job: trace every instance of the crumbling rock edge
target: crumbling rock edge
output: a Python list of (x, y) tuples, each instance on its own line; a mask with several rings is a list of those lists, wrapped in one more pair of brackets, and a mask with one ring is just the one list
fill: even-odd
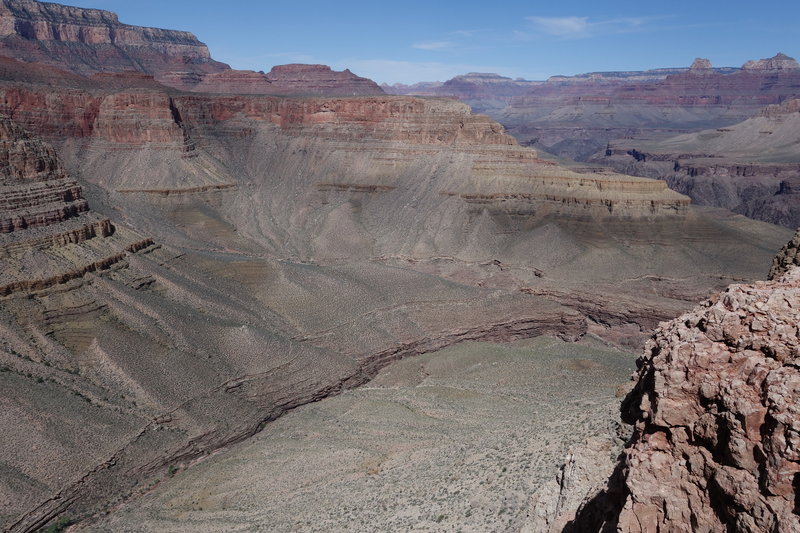
[(800, 233), (776, 259), (770, 281), (734, 285), (679, 318), (660, 325), (637, 362), (636, 385), (622, 403), (622, 421), (633, 424), (634, 431), (603, 490), (587, 498), (566, 527), (541, 531), (572, 533), (624, 531), (651, 532), (663, 531), (779, 533), (800, 531), (797, 500), (800, 481), (800, 411), (797, 400), (800, 394), (800, 268), (795, 265)]
[(773, 280), (782, 276), (787, 273), (792, 266), (800, 266), (800, 229), (798, 229), (792, 240), (785, 245), (774, 259), (769, 274), (768, 279)]

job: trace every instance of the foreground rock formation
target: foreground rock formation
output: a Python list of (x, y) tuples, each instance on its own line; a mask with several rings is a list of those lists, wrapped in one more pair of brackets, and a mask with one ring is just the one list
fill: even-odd
[(769, 279), (772, 280), (780, 277), (794, 266), (800, 266), (800, 230), (798, 230), (791, 241), (787, 243), (773, 260), (772, 266), (769, 273)]
[(606, 491), (585, 505), (568, 531), (590, 531), (797, 532), (800, 528), (797, 506), (800, 459), (797, 453), (800, 425), (796, 403), (800, 395), (800, 330), (800, 268), (791, 266), (775, 280), (747, 285), (734, 285), (696, 309), (659, 328), (638, 363), (637, 385), (623, 403), (623, 418), (634, 425), (634, 434)]

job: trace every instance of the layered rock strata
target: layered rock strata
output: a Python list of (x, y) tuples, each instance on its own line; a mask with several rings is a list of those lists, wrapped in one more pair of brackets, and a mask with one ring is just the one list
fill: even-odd
[(324, 65), (278, 65), (268, 73), (233, 70), (227, 65), (212, 59), (207, 47), (190, 32), (133, 26), (121, 23), (115, 13), (94, 9), (88, 9), (32, 0), (4, 0), (0, 5), (0, 55), (25, 61), (48, 65), (85, 76), (97, 73), (134, 71), (152, 75), (160, 82), (179, 89), (204, 92), (245, 94), (316, 95), (335, 96), (384, 94), (379, 86), (371, 80), (355, 75), (348, 70), (337, 72)]
[(136, 238), (128, 232), (115, 236), (115, 227), (109, 220), (89, 212), (88, 202), (83, 198), (81, 187), (67, 174), (52, 148), (4, 117), (0, 117), (0, 247), (2, 281), (0, 285), (0, 295), (5, 296), (15, 292), (43, 288), (83, 276), (85, 273), (107, 268), (123, 259), (127, 252), (146, 246), (151, 241)]
[(120, 23), (116, 14), (106, 11), (67, 6), (30, 0), (4, 0), (0, 6), (0, 54), (27, 61), (47, 64), (83, 75), (99, 72), (134, 70), (158, 75), (169, 72), (189, 72), (201, 74), (228, 69), (227, 65), (214, 61), (205, 45), (189, 32), (140, 27)]
[[(111, 88), (121, 79), (97, 79), (82, 90), (53, 91), (50, 87), (29, 86), (7, 83), (0, 90), (4, 97), (0, 111), (11, 114), (14, 119), (57, 142), (86, 138), (86, 142), (73, 145), (78, 152), (90, 142), (93, 149), (79, 155), (86, 159), (94, 150), (124, 148), (154, 150), (168, 149), (180, 154), (179, 165), (193, 167), (182, 174), (180, 189), (229, 186), (234, 179), (202, 150), (195, 150), (196, 141), (205, 138), (217, 139), (221, 130), (232, 136), (254, 138), (274, 124), (285, 138), (312, 139), (316, 142), (357, 142), (361, 152), (367, 142), (374, 150), (387, 152), (382, 156), (372, 155), (383, 174), (376, 183), (343, 182), (365, 186), (395, 187), (393, 177), (413, 162), (416, 153), (438, 154), (441, 146), (454, 147), (470, 161), (468, 185), (462, 184), (456, 189), (440, 188), (436, 193), (457, 196), (470, 203), (492, 204), (511, 202), (524, 205), (539, 201), (562, 213), (574, 211), (642, 216), (681, 212), (688, 203), (685, 198), (668, 190), (663, 182), (612, 175), (579, 175), (538, 158), (534, 151), (520, 148), (501, 126), (486, 117), (472, 115), (466, 105), (448, 100), (425, 100), (406, 97), (314, 98), (281, 98), (262, 96), (189, 96), (149, 87), (121, 90)], [(170, 190), (166, 183), (159, 183), (159, 172), (149, 174), (149, 184), (121, 172), (103, 179), (125, 180), (114, 185), (119, 190)], [(179, 172), (173, 171), (162, 180), (177, 180)], [(389, 143), (405, 143), (405, 147)]]
[(733, 285), (698, 308), (659, 328), (638, 362), (637, 385), (623, 403), (623, 419), (634, 424), (634, 434), (605, 493), (587, 503), (567, 531), (590, 531), (794, 532), (800, 530), (797, 503), (800, 462), (795, 449), (800, 423), (796, 407), (800, 388), (798, 361), (800, 354), (800, 268), (792, 266), (773, 281), (744, 285)]
[(702, 62), (684, 72), (670, 75), (658, 81), (622, 82), (603, 77), (580, 83), (559, 84), (554, 82), (531, 88), (527, 94), (514, 98), (507, 108), (494, 115), (521, 143), (541, 147), (554, 153), (583, 161), (604, 148), (609, 141), (616, 139), (653, 139), (701, 129), (726, 127), (746, 119), (766, 105), (779, 104), (800, 94), (797, 89), (800, 72), (793, 59), (780, 54), (772, 58), (749, 63), (747, 68), (719, 71)]
[[(303, 261), (352, 261), (356, 259), (422, 271), (475, 285), (519, 290), (568, 302), (607, 327), (623, 327), (633, 321), (646, 330), (732, 277), (761, 275), (761, 257), (771, 256), (785, 238), (766, 228), (746, 228), (734, 221), (716, 221), (687, 209), (687, 199), (667, 189), (663, 182), (608, 173), (576, 174), (517, 145), (501, 126), (486, 117), (472, 115), (465, 105), (451, 100), (402, 97), (290, 98), (182, 94), (149, 85), (147, 79), (131, 78), (136, 89), (123, 89), (124, 75), (61, 91), (35, 83), (4, 82), (0, 88), (15, 119), (44, 134), (59, 146), (70, 166), (103, 190), (121, 193), (113, 198), (117, 206), (140, 213), (138, 220), (149, 233), (194, 247), (216, 246), (223, 250), (256, 244), (277, 257)], [(618, 275), (660, 302), (627, 300), (624, 305), (597, 305), (598, 296), (584, 293), (588, 285), (608, 296), (618, 294)], [(614, 256), (615, 272), (593, 266), (597, 254)], [(699, 282), (695, 265), (696, 249), (701, 249), (707, 281)], [(232, 229), (214, 233), (202, 232), (200, 223), (217, 225), (224, 221)], [(655, 241), (681, 246), (680, 254), (655, 245)], [(749, 254), (737, 253), (736, 246), (758, 242)], [(226, 240), (235, 227), (236, 245)]]
[(676, 136), (656, 142), (636, 140), (622, 140), (609, 143), (604, 156), (592, 158), (593, 162), (611, 167), (623, 172), (666, 180), (672, 188), (691, 197), (695, 204), (724, 207), (754, 218), (793, 228), (800, 225), (800, 160), (796, 132), (800, 122), (800, 99), (790, 99), (779, 105), (769, 105), (744, 122), (727, 127)]
[(269, 73), (240, 70), (230, 70), (188, 77), (185, 73), (173, 73), (160, 76), (159, 80), (167, 85), (195, 92), (233, 94), (289, 95), (294, 96), (353, 96), (380, 95), (384, 94), (383, 90), (372, 80), (355, 75), (347, 69), (343, 71), (335, 71), (325, 65), (289, 64), (273, 67)]

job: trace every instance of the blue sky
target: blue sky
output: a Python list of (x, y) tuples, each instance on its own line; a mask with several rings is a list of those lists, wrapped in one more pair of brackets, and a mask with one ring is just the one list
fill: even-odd
[(649, 68), (688, 66), (696, 56), (709, 58), (715, 66), (739, 66), (747, 60), (770, 57), (779, 51), (800, 58), (800, 2), (689, 1), (653, 2), (624, 0), (611, 3), (584, 0), (475, 2), (423, 1), (304, 1), (116, 0), (66, 0), (68, 4), (116, 11), (125, 23), (191, 31), (209, 46), (213, 57), (236, 68), (268, 71), (273, 65), (296, 62), (326, 64), (386, 83), (444, 80), (473, 70), (529, 79), (545, 79), (551, 75), (613, 70), (641, 70)]

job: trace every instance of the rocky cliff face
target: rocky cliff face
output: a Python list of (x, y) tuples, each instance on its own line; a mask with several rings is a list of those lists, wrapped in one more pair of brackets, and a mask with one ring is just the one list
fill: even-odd
[(212, 60), (207, 47), (189, 32), (139, 27), (120, 23), (116, 15), (110, 12), (28, 0), (4, 0), (0, 5), (0, 54), (26, 61), (44, 63), (84, 75), (99, 72), (133, 70), (158, 75), (173, 72), (190, 72), (200, 74), (225, 70), (228, 66)]
[(374, 81), (355, 75), (347, 69), (343, 71), (333, 71), (329, 66), (320, 65), (288, 64), (273, 67), (266, 77), (272, 85), (273, 94), (344, 96), (371, 95), (380, 95), (384, 92)]
[(747, 62), (742, 66), (742, 70), (747, 71), (776, 72), (783, 71), (796, 71), (800, 70), (800, 64), (794, 59), (782, 53), (779, 53), (771, 58), (756, 60), (752, 60)]
[(268, 74), (250, 71), (238, 71), (212, 59), (207, 47), (189, 32), (134, 26), (121, 23), (116, 14), (106, 11), (67, 6), (31, 0), (4, 0), (0, 5), (0, 55), (29, 62), (45, 64), (85, 76), (100, 72), (137, 71), (152, 75), (160, 82), (179, 89), (203, 92), (244, 94), (317, 95), (343, 96), (384, 94), (379, 86), (372, 81), (355, 75), (348, 70), (337, 72), (323, 65), (285, 65), (276, 67)]
[(180, 78), (180, 74), (169, 80), (164, 80), (167, 84), (197, 92), (232, 94), (247, 94), (309, 96), (364, 96), (384, 94), (383, 90), (372, 80), (357, 76), (348, 70), (342, 71), (333, 71), (330, 67), (323, 65), (290, 64), (276, 66), (268, 73), (250, 71), (230, 70), (200, 76), (193, 80)]
[(634, 425), (634, 433), (607, 491), (586, 505), (568, 531), (593, 531), (794, 532), (800, 529), (797, 502), (800, 461), (796, 451), (800, 420), (796, 407), (800, 391), (800, 373), (797, 366), (800, 355), (800, 268), (791, 267), (773, 281), (733, 286), (692, 311), (659, 328), (638, 362), (637, 385), (623, 403), (623, 418)]
[(769, 274), (769, 279), (773, 280), (781, 277), (789, 271), (792, 267), (796, 266), (800, 267), (800, 230), (798, 230), (791, 241), (786, 244), (774, 259)]
[[(0, 88), (4, 98), (0, 110), (11, 115), (14, 119), (58, 142), (85, 139), (98, 149), (107, 146), (168, 150), (180, 156), (183, 166), (206, 152), (194, 149), (197, 141), (218, 143), (222, 136), (253, 138), (261, 131), (277, 131), (281, 137), (338, 143), (344, 142), (369, 143), (370, 150), (352, 157), (371, 159), (386, 157), (378, 164), (385, 169), (369, 179), (356, 175), (342, 185), (330, 176), (317, 178), (338, 186), (396, 188), (396, 175), (411, 164), (416, 155), (445, 145), (470, 161), (469, 170), (460, 181), (438, 191), (474, 203), (489, 205), (507, 202), (542, 205), (566, 214), (574, 210), (599, 214), (630, 215), (680, 214), (687, 204), (686, 199), (668, 190), (663, 182), (613, 175), (579, 175), (538, 158), (534, 151), (519, 147), (500, 125), (485, 116), (473, 115), (466, 105), (450, 100), (426, 100), (396, 96), (345, 98), (280, 98), (264, 96), (196, 96), (177, 94), (155, 87), (116, 89), (122, 77), (106, 80), (99, 77), (85, 83), (83, 89), (56, 90), (46, 85), (22, 86), (10, 80)], [(152, 172), (145, 183), (128, 173), (113, 177), (106, 171), (103, 185), (128, 190), (182, 189), (166, 181), (179, 178), (175, 172), (162, 179)], [(224, 168), (211, 171), (188, 172), (182, 187), (216, 186), (233, 183)], [(274, 79), (292, 79), (286, 86), (301, 84), (304, 75), (294, 77), (310, 70), (292, 67), (279, 70)], [(409, 147), (401, 150), (395, 143), (407, 143)], [(132, 78), (131, 85), (148, 81)], [(502, 174), (502, 181), (488, 177)], [(334, 173), (344, 175), (344, 168)]]
[(124, 232), (115, 236), (115, 228), (109, 219), (91, 214), (79, 184), (67, 174), (52, 148), (4, 117), (0, 117), (0, 230), (0, 250), (2, 278), (0, 294), (4, 296), (20, 291), (40, 289), (76, 278), (100, 268), (105, 269), (122, 260), (126, 253), (146, 246), (149, 241)]

